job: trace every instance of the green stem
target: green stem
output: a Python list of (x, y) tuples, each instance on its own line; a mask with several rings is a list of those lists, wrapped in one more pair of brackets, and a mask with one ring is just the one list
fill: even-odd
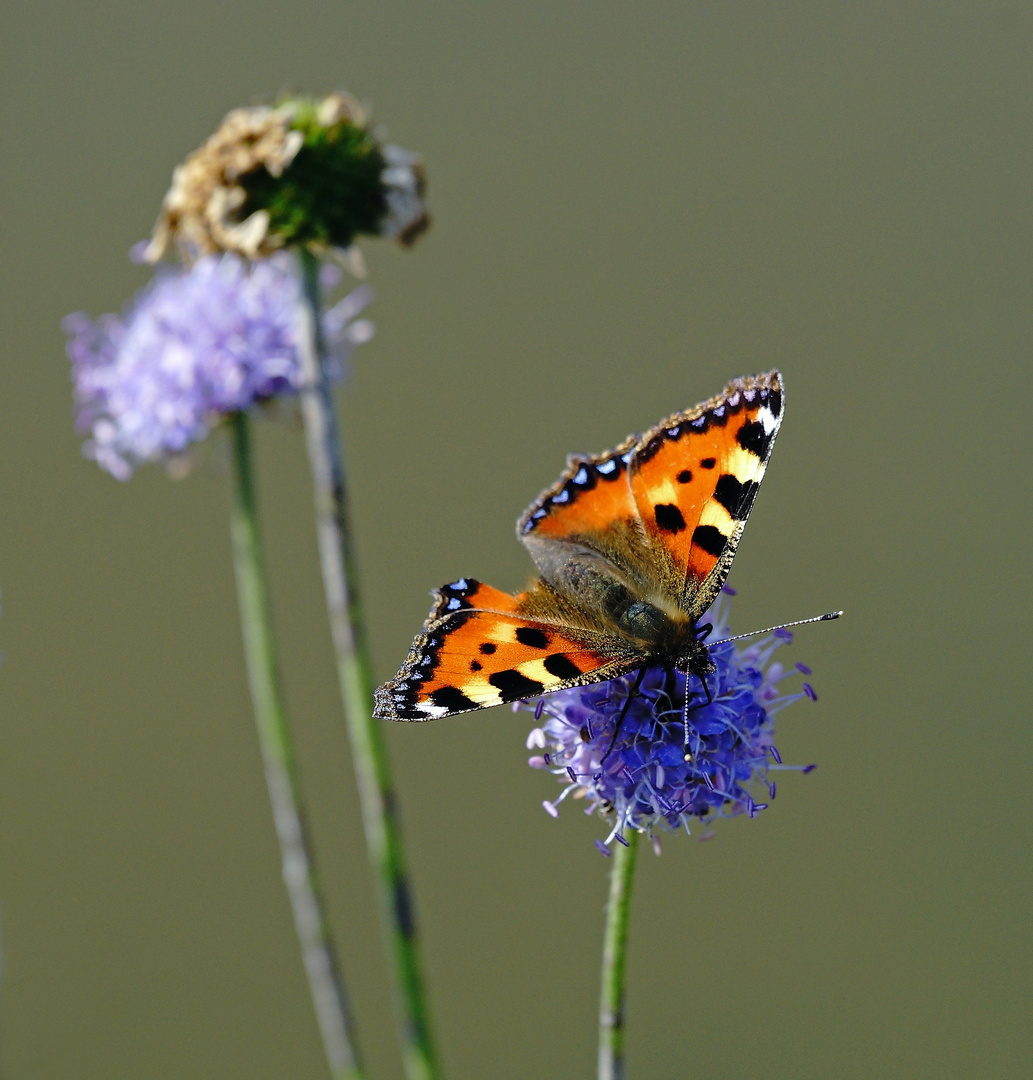
[(403, 1064), (407, 1080), (437, 1080), (440, 1076), (427, 1007), (415, 916), (387, 750), (381, 725), (372, 719), (373, 701), (372, 669), (357, 584), (358, 576), (354, 542), (351, 530), (344, 469), (332, 397), (323, 362), (325, 354), (321, 333), (318, 259), (306, 249), (298, 249), (303, 289), (299, 310), (300, 346), (304, 384), (301, 400), (314, 489), (317, 534), (324, 585), (344, 709), (360, 798), (368, 853), (374, 873), (381, 915), (395, 969), (396, 999), (401, 1026)]
[(323, 908), (306, 829), (287, 717), (281, 699), (258, 522), (247, 415), (239, 411), (229, 416), (234, 455), (234, 484), (231, 514), (231, 537), (248, 676), (273, 816), (281, 850), (283, 878), (288, 892), (311, 995), (333, 1080), (362, 1080), (351, 1020)]
[(613, 856), (603, 949), (598, 1060), (598, 1080), (624, 1080), (624, 1029), (626, 950), (633, 879), (639, 835), (634, 829), (626, 833), (627, 847), (618, 843)]

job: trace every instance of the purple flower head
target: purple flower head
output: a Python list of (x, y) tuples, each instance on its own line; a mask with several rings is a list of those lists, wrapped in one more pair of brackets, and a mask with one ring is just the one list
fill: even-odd
[[(691, 819), (701, 822), (743, 814), (755, 817), (776, 794), (770, 772), (786, 768), (774, 744), (774, 717), (783, 707), (813, 694), (808, 685), (798, 692), (784, 693), (778, 685), (787, 675), (799, 674), (795, 666), (787, 671), (772, 657), (786, 637), (774, 633), (740, 648), (732, 641), (709, 650), (718, 670), (707, 678), (713, 702), (708, 703), (697, 678), (689, 677), (688, 756), (686, 760), (683, 714), (687, 679), (682, 673), (653, 667), (646, 670), (614, 741), (614, 730), (635, 680), (635, 673), (602, 683), (556, 692), (528, 705), (542, 721), (528, 736), (527, 747), (542, 751), (529, 759), (530, 766), (550, 770), (565, 787), (558, 798), (544, 806), (555, 817), (558, 804), (568, 797), (586, 800), (586, 813), (600, 811), (612, 824), (602, 849), (634, 828), (653, 836), (659, 831), (690, 830)], [(714, 642), (728, 635), (728, 599), (722, 595), (706, 615), (714, 628), (710, 636)]]
[[(283, 253), (255, 263), (228, 254), (201, 258), (188, 268), (162, 268), (121, 315), (105, 315), (95, 321), (83, 313), (70, 314), (63, 322), (72, 369), (78, 429), (89, 436), (83, 452), (118, 479), (128, 479), (136, 465), (182, 453), (192, 442), (204, 439), (223, 415), (301, 389), (301, 365), (297, 347), (300, 286), (291, 257)], [(360, 286), (322, 316), (326, 344), (339, 368), (354, 345), (372, 337), (372, 324), (356, 317), (372, 297), (369, 289)]]

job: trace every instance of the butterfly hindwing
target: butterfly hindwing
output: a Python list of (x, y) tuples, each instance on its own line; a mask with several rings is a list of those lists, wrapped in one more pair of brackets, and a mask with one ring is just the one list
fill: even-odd
[(518, 613), (519, 598), (469, 579), (462, 579), (437, 591), (435, 605), (396, 678), (377, 689), (374, 716), (402, 720), (428, 720), (540, 695), (570, 686), (612, 678), (633, 666), (606, 648), (605, 634), (530, 619)]
[(780, 373), (773, 371), (732, 381), (721, 394), (685, 412), (670, 417), (643, 436), (632, 458), (629, 470), (631, 488), (641, 518), (658, 560), (667, 556), (674, 567), (675, 601), (693, 618), (697, 618), (710, 606), (724, 581), (758, 489), (783, 415), (784, 395)]
[(556, 483), (541, 493), (518, 520), (517, 532), (522, 541), (529, 537), (575, 542), (589, 541), (589, 546), (598, 547), (591, 540), (612, 530), (619, 522), (638, 518), (638, 511), (628, 481), (628, 468), (638, 437), (631, 436), (614, 449), (598, 455), (570, 455), (567, 466)]

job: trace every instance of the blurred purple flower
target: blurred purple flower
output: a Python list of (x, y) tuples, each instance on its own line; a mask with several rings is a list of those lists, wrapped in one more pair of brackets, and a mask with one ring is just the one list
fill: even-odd
[[(745, 813), (753, 818), (775, 797), (776, 786), (769, 773), (783, 768), (809, 772), (814, 766), (785, 766), (774, 744), (774, 715), (786, 706), (814, 693), (807, 683), (799, 692), (783, 693), (778, 686), (785, 676), (810, 671), (801, 665), (785, 670), (772, 654), (793, 636), (784, 630), (740, 648), (731, 642), (710, 649), (718, 670), (707, 679), (713, 700), (709, 705), (693, 676), (689, 713), (689, 761), (685, 760), (683, 716), (686, 676), (657, 667), (647, 670), (610, 750), (615, 725), (628, 698), (635, 675), (554, 693), (527, 705), (543, 723), (528, 735), (527, 748), (542, 751), (529, 758), (530, 766), (551, 770), (565, 786), (558, 798), (543, 805), (553, 817), (564, 798), (586, 799), (586, 813), (601, 812), (612, 825), (606, 840), (595, 842), (606, 855), (613, 840), (622, 841), (627, 828), (647, 831), (658, 848), (657, 831), (689, 830), (691, 819), (704, 822)], [(722, 595), (706, 615), (713, 626), (712, 641), (728, 635), (728, 599)]]
[[(297, 322), (300, 286), (291, 256), (283, 253), (254, 263), (228, 254), (201, 258), (188, 268), (162, 268), (121, 315), (104, 315), (95, 321), (82, 312), (70, 315), (63, 322), (72, 369), (78, 429), (89, 436), (83, 452), (121, 481), (129, 478), (137, 464), (169, 458), (206, 436), (223, 415), (300, 389)], [(355, 319), (373, 296), (364, 285), (351, 292), (322, 316), (326, 345), (338, 371), (354, 345), (369, 340), (374, 330), (368, 321)]]

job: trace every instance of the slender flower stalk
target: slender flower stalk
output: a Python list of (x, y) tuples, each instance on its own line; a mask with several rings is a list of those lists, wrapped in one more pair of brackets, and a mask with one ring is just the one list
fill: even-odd
[(275, 825), (281, 849), (283, 879), (287, 887), (309, 987), (333, 1080), (362, 1080), (352, 1022), (323, 908), (297, 781), (294, 754), (279, 685), (259, 530), (247, 414), (238, 411), (228, 416), (233, 441), (234, 485), (231, 513), (231, 534), (248, 676)]
[(402, 1029), (403, 1063), (407, 1080), (433, 1080), (440, 1076), (430, 1025), (414, 911), (387, 750), (381, 729), (373, 718), (373, 678), (357, 581), (356, 555), (350, 523), (345, 474), (322, 338), (318, 258), (303, 246), (297, 251), (302, 282), (298, 314), (300, 332), (298, 338), (304, 382), (301, 403), (313, 481), (318, 545), (338, 674), (359, 792), (368, 852), (374, 873), (383, 924), (394, 963), (398, 1011)]
[[(232, 521), (234, 558), (250, 685), (287, 888), (333, 1080), (360, 1079), (350, 1022), (306, 833), (287, 722), (279, 693), (259, 539), (246, 410), (301, 391), (316, 490), (317, 526), (335, 646), (370, 850), (401, 988), (405, 1064), (408, 1080), (434, 1080), (438, 1076), (423, 997), (419, 958), (385, 748), (371, 719), (372, 691), (368, 657), (354, 585), (354, 559), (329, 385), (354, 345), (371, 337), (372, 325), (355, 317), (368, 302), (368, 290), (359, 287), (325, 313), (319, 304), (318, 250), (359, 273), (362, 261), (354, 240), (361, 235), (389, 237), (408, 247), (427, 227), (423, 168), (418, 156), (382, 141), (358, 100), (339, 92), (321, 99), (287, 98), (275, 106), (232, 110), (212, 136), (176, 169), (150, 242), (135, 249), (135, 256), (153, 264), (174, 250), (183, 264), (177, 269), (163, 266), (123, 315), (92, 320), (80, 312), (65, 320), (80, 430), (89, 435), (83, 451), (122, 481), (144, 462), (165, 461), (174, 474), (184, 471), (186, 450), (226, 420), (234, 441), (236, 476)], [(298, 274), (289, 248), (299, 250), (303, 274)]]
[(817, 698), (809, 681), (793, 692), (779, 685), (790, 676), (812, 674), (802, 662), (787, 670), (773, 655), (794, 635), (783, 626), (741, 646), (728, 627), (730, 587), (726, 586), (707, 614), (713, 639), (709, 652), (716, 668), (707, 678), (707, 691), (691, 686), (685, 674), (655, 666), (605, 682), (570, 688), (517, 706), (533, 710), (537, 724), (527, 737), (531, 767), (551, 771), (564, 786), (559, 797), (542, 805), (549, 815), (558, 818), (560, 802), (582, 800), (586, 814), (601, 816), (608, 830), (605, 840), (595, 839), (596, 848), (613, 861), (603, 949), (598, 1058), (598, 1080), (624, 1080), (625, 971), (628, 927), (636, 849), (644, 833), (660, 855), (662, 833), (677, 834), (703, 824), (701, 840), (713, 835), (708, 825), (717, 818), (746, 815), (753, 819), (770, 805), (754, 796), (775, 800), (777, 771), (811, 772), (815, 766), (784, 765), (774, 742), (776, 713), (799, 700)]
[(612, 863), (603, 949), (599, 1023), (598, 1080), (624, 1080), (624, 1020), (627, 940), (634, 870), (640, 832), (630, 829), (624, 843), (617, 846)]

